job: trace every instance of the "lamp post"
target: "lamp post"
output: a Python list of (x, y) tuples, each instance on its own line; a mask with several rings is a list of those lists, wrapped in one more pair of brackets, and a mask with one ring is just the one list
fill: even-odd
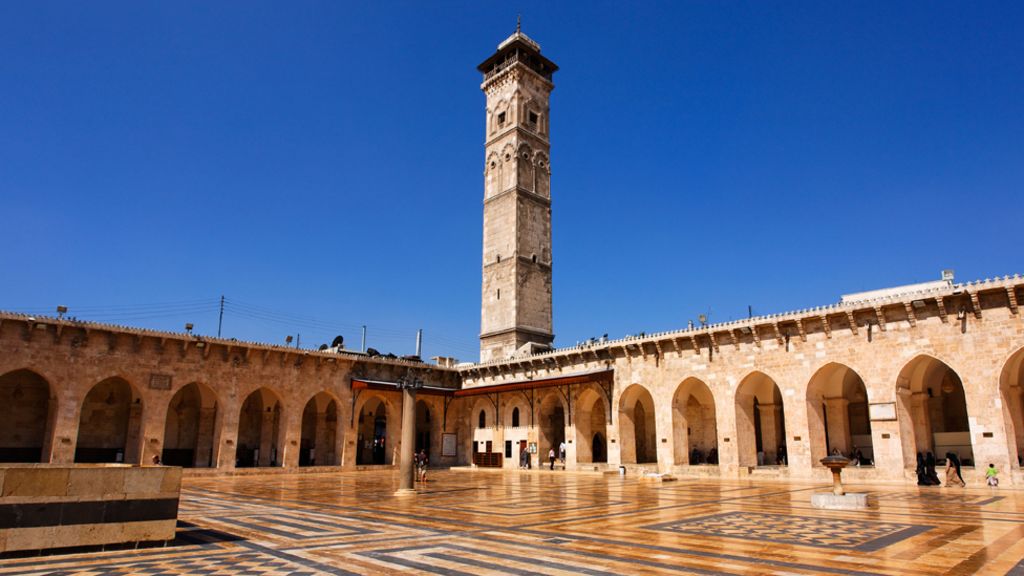
[(397, 386), (402, 392), (402, 420), (400, 466), (400, 485), (396, 494), (401, 495), (415, 494), (413, 483), (414, 468), (413, 464), (415, 445), (415, 413), (416, 391), (423, 387), (423, 381), (408, 373), (397, 381)]

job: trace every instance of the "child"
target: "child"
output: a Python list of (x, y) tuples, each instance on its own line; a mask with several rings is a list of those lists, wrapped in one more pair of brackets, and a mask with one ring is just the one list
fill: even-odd
[(997, 487), (999, 482), (997, 476), (998, 472), (994, 465), (995, 464), (990, 463), (986, 471), (987, 484), (992, 487)]

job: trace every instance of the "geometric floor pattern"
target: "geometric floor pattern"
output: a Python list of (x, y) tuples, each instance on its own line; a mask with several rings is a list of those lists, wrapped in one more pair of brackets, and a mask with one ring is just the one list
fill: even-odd
[(163, 547), (0, 559), (0, 574), (151, 575), (194, 574), (214, 575), (422, 574), (488, 575), (492, 574), (611, 575), (631, 574), (726, 575), (804, 574), (869, 575), (1011, 574), (1024, 576), (1024, 491), (1011, 489), (848, 486), (851, 490), (871, 493), (868, 510), (826, 512), (810, 507), (810, 495), (832, 486), (740, 480), (686, 480), (662, 483), (626, 477), (544, 471), (431, 471), (431, 482), (412, 497), (394, 497), (398, 475), (390, 471), (197, 477), (184, 479), (177, 539)]
[(793, 517), (788, 515), (750, 512), (729, 512), (651, 526), (646, 528), (698, 535), (737, 538), (747, 540), (814, 546), (833, 549), (876, 550), (932, 528), (931, 526), (919, 526), (895, 523), (814, 516)]

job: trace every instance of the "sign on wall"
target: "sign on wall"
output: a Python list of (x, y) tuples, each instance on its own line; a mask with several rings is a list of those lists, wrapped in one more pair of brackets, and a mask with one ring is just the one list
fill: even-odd
[(453, 433), (442, 433), (442, 456), (445, 457), (449, 456), (453, 457), (457, 456), (457, 435)]
[(172, 375), (165, 374), (151, 373), (149, 384), (149, 388), (157, 390), (171, 390)]
[(896, 406), (895, 402), (869, 404), (869, 416), (871, 421), (893, 421), (897, 419), (896, 412)]

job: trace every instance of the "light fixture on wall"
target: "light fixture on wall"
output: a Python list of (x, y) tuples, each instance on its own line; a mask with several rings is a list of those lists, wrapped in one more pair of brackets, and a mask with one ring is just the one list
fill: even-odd
[(943, 393), (948, 395), (954, 391), (954, 385), (949, 381), (947, 380), (943, 382), (941, 388)]
[(109, 391), (107, 398), (105, 399), (105, 403), (109, 405), (113, 405), (115, 403), (115, 399), (113, 391)]

